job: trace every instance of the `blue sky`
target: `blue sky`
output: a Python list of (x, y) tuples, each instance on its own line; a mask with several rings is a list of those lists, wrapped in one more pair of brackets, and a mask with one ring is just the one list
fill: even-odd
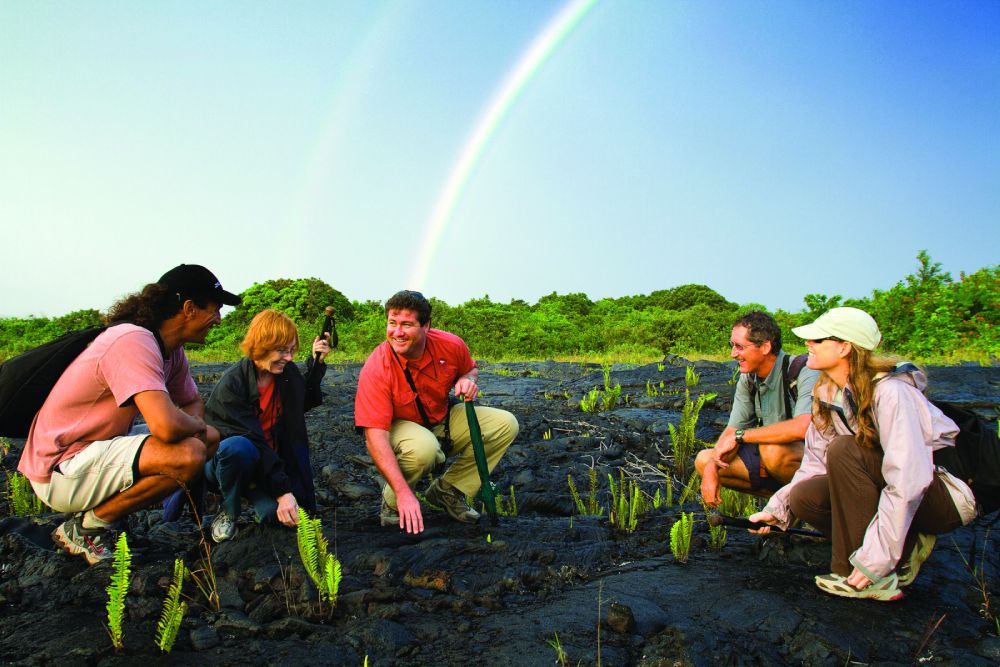
[(578, 291), (595, 298), (643, 293), (691, 282), (707, 284), (731, 300), (797, 310), (808, 292), (862, 296), (891, 285), (913, 270), (923, 247), (953, 275), (996, 264), (1000, 193), (1000, 2), (597, 2), (542, 63), (491, 135), (452, 212), (424, 284), (409, 285), (432, 210), (465, 143), (493, 94), (565, 2), (434, 2), (1, 3), (0, 13), (0, 316), (51, 315), (106, 306), (181, 262), (205, 263), (232, 292), (270, 278), (316, 276), (354, 299), (381, 299), (407, 286), (456, 304), (488, 293), (496, 301)]

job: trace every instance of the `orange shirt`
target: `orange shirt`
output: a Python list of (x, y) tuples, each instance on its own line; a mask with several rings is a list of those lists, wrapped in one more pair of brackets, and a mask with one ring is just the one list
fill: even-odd
[(263, 388), (258, 385), (260, 397), (259, 404), (259, 420), (267, 442), (271, 449), (276, 449), (272, 434), (272, 429), (280, 418), (282, 413), (282, 410), (280, 394), (275, 392), (276, 381), (272, 381), (270, 384)]
[(379, 345), (368, 358), (360, 374), (355, 403), (355, 423), (357, 427), (389, 430), (393, 420), (402, 419), (422, 424), (422, 420), (416, 404), (416, 395), (411, 389), (404, 375), (400, 362), (409, 369), (423, 405), (432, 424), (440, 423), (447, 414), (448, 396), (458, 378), (472, 370), (475, 366), (465, 342), (455, 334), (431, 328), (427, 333), (424, 353), (420, 360), (410, 360), (394, 355), (387, 341)]

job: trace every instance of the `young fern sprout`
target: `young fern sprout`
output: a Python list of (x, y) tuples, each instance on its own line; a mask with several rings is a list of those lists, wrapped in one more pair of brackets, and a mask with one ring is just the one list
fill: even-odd
[(721, 524), (717, 525), (712, 525), (710, 522), (709, 527), (709, 545), (712, 550), (717, 551), (721, 551), (725, 544), (727, 539), (727, 534), (725, 526)]
[(597, 497), (597, 476), (596, 469), (592, 467), (588, 470), (589, 478), (589, 493), (585, 502), (581, 497), (571, 474), (567, 475), (568, 486), (578, 514), (590, 516), (602, 516), (604, 512), (604, 508), (600, 506)]
[(635, 531), (638, 525), (638, 519), (647, 509), (646, 499), (639, 486), (634, 480), (626, 480), (623, 471), (619, 469), (619, 483), (615, 483), (613, 476), (609, 472), (608, 477), (612, 498), (610, 518), (612, 525), (621, 532), (631, 533)]
[(183, 583), (188, 574), (187, 568), (181, 559), (175, 559), (173, 577), (169, 587), (155, 635), (155, 641), (159, 649), (165, 653), (170, 653), (177, 636), (180, 625), (187, 610), (187, 603), (180, 600)]
[(303, 508), (299, 508), (299, 521), (297, 531), (298, 548), (304, 568), (318, 590), (320, 610), (324, 601), (328, 602), (331, 607), (335, 606), (342, 574), (341, 564), (333, 554), (328, 553), (328, 542), (323, 534), (321, 520), (310, 518)]
[(28, 479), (18, 472), (13, 472), (8, 475), (6, 494), (9, 504), (10, 511), (13, 516), (34, 516), (42, 513), (44, 506), (39, 498), (35, 496)]
[(677, 562), (686, 563), (688, 559), (690, 551), (690, 547), (693, 525), (693, 513), (686, 513), (682, 512), (679, 518), (674, 524), (671, 529), (670, 538), (670, 543), (671, 551)]
[(689, 365), (686, 369), (686, 378), (685, 399), (681, 414), (680, 424), (676, 427), (672, 424), (667, 424), (673, 452), (675, 474), (682, 478), (686, 477), (692, 462), (696, 446), (699, 442), (696, 436), (697, 421), (702, 408), (707, 401), (714, 399), (716, 395), (711, 393), (700, 395), (696, 400), (692, 400), (690, 390), (699, 382), (700, 376)]
[(127, 534), (123, 531), (119, 536), (114, 555), (113, 570), (110, 582), (107, 588), (108, 600), (106, 605), (108, 622), (107, 627), (113, 646), (117, 652), (123, 648), (123, 632), (122, 625), (125, 609), (125, 600), (129, 587), (131, 556), (127, 542)]

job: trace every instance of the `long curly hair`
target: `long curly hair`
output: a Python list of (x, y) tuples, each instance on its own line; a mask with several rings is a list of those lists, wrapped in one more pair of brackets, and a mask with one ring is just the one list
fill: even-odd
[[(132, 323), (150, 330), (158, 330), (162, 323), (179, 312), (184, 302), (180, 295), (160, 283), (149, 283), (139, 292), (125, 296), (110, 307), (106, 317), (108, 324)], [(205, 299), (191, 298), (199, 308), (206, 308), (209, 302)]]
[[(857, 407), (855, 439), (860, 446), (871, 448), (880, 443), (874, 415), (873, 404), (876, 374), (894, 371), (898, 360), (893, 357), (877, 355), (870, 351), (852, 344), (849, 359), (848, 384)], [(815, 406), (814, 420), (820, 431), (832, 429), (832, 417), (830, 408), (826, 404), (816, 401)], [(835, 390), (833, 380), (825, 373), (821, 373), (816, 385), (816, 395), (827, 395)]]

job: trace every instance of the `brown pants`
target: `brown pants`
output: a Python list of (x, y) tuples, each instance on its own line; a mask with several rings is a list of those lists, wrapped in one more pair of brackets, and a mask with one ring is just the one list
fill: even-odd
[[(854, 568), (848, 559), (861, 545), (870, 522), (877, 512), (880, 495), (886, 484), (881, 472), (883, 453), (880, 447), (865, 448), (857, 444), (853, 436), (839, 436), (831, 442), (827, 451), (827, 474), (807, 480), (793, 487), (789, 499), (790, 507), (795, 516), (811, 524), (830, 537), (832, 544), (831, 571), (842, 576), (849, 576)], [(926, 492), (912, 521), (902, 553), (907, 556), (914, 546), (917, 533), (936, 534), (950, 531), (962, 525), (960, 516), (944, 483), (936, 477)]]

